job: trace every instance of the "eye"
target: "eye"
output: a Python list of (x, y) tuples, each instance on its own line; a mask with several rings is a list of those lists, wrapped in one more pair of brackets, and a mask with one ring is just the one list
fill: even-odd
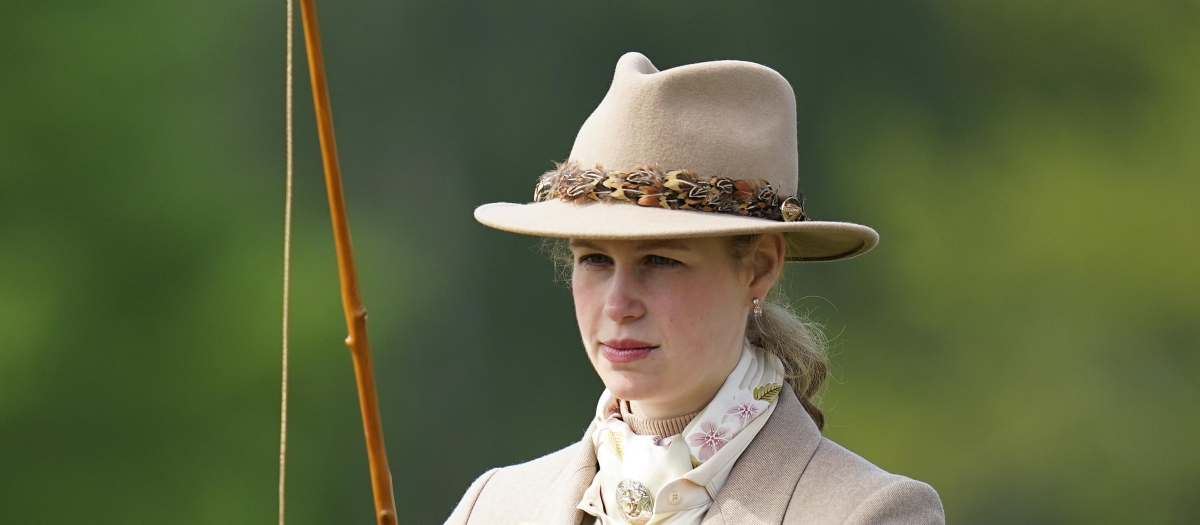
[(657, 255), (650, 255), (645, 258), (646, 263), (652, 266), (665, 268), (677, 266), (681, 262), (669, 258)]
[(577, 260), (577, 264), (586, 266), (599, 265), (610, 263), (612, 261), (608, 256), (600, 254), (587, 254), (580, 256)]

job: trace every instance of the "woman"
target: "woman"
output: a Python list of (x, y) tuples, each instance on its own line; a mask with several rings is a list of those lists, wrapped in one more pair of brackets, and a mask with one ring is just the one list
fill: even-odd
[(487, 471), (469, 488), (447, 523), (454, 524), (675, 524), (944, 523), (940, 499), (929, 485), (887, 472), (821, 436), (824, 419), (814, 400), (828, 372), (821, 333), (782, 302), (767, 300), (787, 261), (828, 261), (861, 255), (878, 243), (875, 231), (859, 224), (808, 220), (798, 191), (795, 101), (791, 86), (776, 72), (758, 64), (736, 61), (708, 62), (658, 71), (645, 56), (631, 52), (620, 59), (608, 94), (581, 128), (568, 161), (539, 178), (531, 204), (493, 203), (479, 207), (474, 214), (482, 224), (513, 232), (566, 239), (577, 322), (588, 357), (606, 387), (581, 442), (527, 463)]

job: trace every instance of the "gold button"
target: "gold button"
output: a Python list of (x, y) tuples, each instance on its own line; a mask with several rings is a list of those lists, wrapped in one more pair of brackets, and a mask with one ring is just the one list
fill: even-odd
[(672, 492), (669, 496), (668, 500), (670, 504), (678, 504), (681, 499), (679, 492)]

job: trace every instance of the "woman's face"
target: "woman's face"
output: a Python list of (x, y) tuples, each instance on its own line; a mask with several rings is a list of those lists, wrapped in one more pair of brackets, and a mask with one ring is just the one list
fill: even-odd
[(570, 244), (574, 260), (572, 286), (578, 324), (589, 359), (607, 388), (620, 399), (632, 401), (638, 414), (647, 417), (670, 417), (699, 410), (710, 400), (740, 358), (746, 320), (753, 298), (768, 290), (755, 277), (753, 265), (738, 265), (730, 255), (725, 237), (642, 241), (573, 239)]

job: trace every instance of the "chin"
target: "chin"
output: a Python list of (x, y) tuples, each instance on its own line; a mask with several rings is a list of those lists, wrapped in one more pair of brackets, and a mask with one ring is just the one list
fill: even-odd
[(629, 401), (639, 401), (661, 396), (662, 382), (655, 377), (641, 372), (622, 370), (610, 370), (600, 374), (602, 381), (607, 389), (617, 398)]

